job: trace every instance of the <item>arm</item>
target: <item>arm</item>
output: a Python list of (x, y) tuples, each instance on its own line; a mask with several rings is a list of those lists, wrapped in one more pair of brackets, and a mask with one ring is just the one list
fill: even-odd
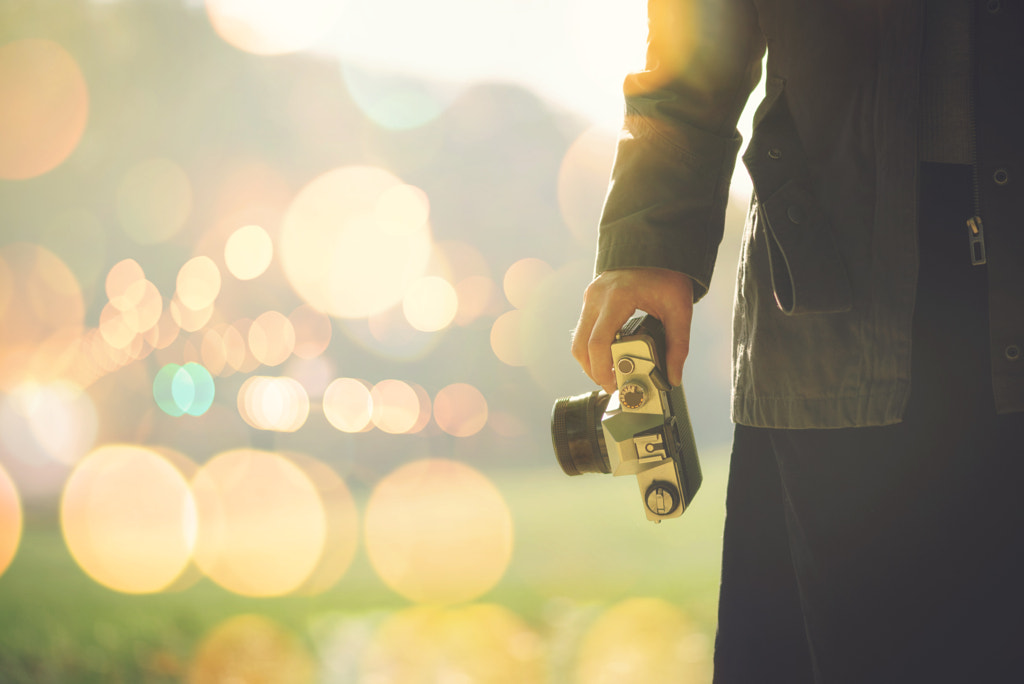
[(728, 189), (741, 141), (735, 126), (751, 90), (758, 83), (765, 44), (750, 0), (650, 0), (647, 69), (627, 77), (624, 88), (627, 108), (600, 227), (595, 279), (588, 288), (573, 341), (572, 353), (589, 376), (606, 389), (614, 389), (609, 346), (619, 328), (637, 307), (660, 318), (666, 327), (669, 381), (679, 384), (688, 346), (693, 303), (707, 293), (723, 228)]

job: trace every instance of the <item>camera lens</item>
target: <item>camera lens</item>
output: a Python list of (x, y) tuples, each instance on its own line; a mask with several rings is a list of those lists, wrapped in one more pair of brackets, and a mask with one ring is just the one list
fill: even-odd
[(556, 400), (552, 411), (551, 428), (552, 438), (555, 454), (560, 466), (567, 475), (577, 475), (588, 472), (610, 473), (611, 469), (602, 429), (601, 420), (609, 401), (609, 395), (603, 391), (595, 391), (590, 393)]

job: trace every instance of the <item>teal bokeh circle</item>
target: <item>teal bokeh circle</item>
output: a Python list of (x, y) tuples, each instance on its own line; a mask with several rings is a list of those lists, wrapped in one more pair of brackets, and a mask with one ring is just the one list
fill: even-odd
[(190, 362), (182, 366), (173, 363), (165, 365), (155, 376), (153, 384), (153, 394), (158, 407), (170, 416), (178, 417), (187, 414), (194, 416), (200, 416), (210, 409), (215, 397), (215, 387), (213, 379), (208, 370), (199, 363)]

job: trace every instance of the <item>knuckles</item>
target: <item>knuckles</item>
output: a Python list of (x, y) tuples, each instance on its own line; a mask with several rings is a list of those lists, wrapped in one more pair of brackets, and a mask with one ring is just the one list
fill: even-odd
[(688, 278), (655, 269), (626, 269), (602, 273), (589, 283), (583, 292), (583, 310), (570, 344), (572, 355), (587, 374), (606, 389), (615, 384), (612, 370), (611, 345), (619, 328), (635, 309), (644, 309), (661, 319), (668, 328), (678, 328), (675, 334), (670, 333), (670, 356), (682, 366), (689, 354), (689, 312), (686, 305), (692, 306), (692, 294), (687, 296), (686, 288), (680, 286), (680, 278)]

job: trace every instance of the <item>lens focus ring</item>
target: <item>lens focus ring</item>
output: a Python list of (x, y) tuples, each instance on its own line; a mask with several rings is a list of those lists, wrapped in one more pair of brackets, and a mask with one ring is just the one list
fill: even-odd
[(604, 439), (601, 421), (609, 399), (608, 395), (602, 391), (596, 391), (588, 394), (558, 399), (554, 404), (551, 421), (552, 444), (558, 461), (564, 472), (569, 475), (576, 475), (588, 472), (610, 473), (610, 464)]
[(570, 476), (580, 474), (573, 460), (569, 457), (570, 449), (566, 421), (567, 406), (572, 398), (560, 398), (555, 403), (552, 413), (552, 421), (551, 430), (553, 445), (557, 460), (565, 473)]

